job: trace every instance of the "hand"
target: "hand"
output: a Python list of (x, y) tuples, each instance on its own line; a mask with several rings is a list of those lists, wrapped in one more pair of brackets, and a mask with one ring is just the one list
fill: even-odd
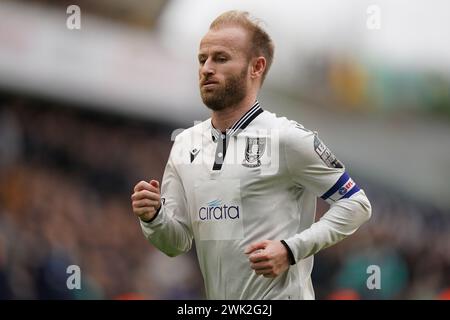
[(161, 200), (159, 184), (158, 180), (151, 180), (150, 183), (144, 181), (140, 181), (134, 188), (134, 192), (131, 197), (133, 211), (142, 221), (147, 222), (153, 218), (161, 206)]
[(271, 278), (278, 276), (288, 269), (290, 266), (287, 249), (285, 247), (279, 240), (264, 240), (264, 241), (253, 243), (247, 247), (244, 253), (249, 255), (248, 258), (251, 264), (250, 265), (257, 275), (263, 275), (264, 277)]

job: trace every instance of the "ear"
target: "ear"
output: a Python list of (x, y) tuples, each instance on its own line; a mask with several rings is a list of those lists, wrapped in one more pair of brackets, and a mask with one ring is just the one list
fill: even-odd
[(262, 56), (260, 56), (252, 59), (251, 68), (251, 78), (253, 79), (262, 78), (263, 75), (266, 68), (266, 59)]

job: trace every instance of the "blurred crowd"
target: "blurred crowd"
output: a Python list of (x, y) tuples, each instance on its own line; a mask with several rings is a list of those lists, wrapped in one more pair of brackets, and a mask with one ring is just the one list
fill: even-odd
[[(165, 125), (133, 118), (53, 105), (49, 102), (5, 97), (0, 101), (0, 299), (200, 299), (204, 297), (203, 284), (194, 252), (174, 258), (168, 258), (148, 244), (141, 233), (138, 221), (131, 211), (130, 198), (134, 184), (141, 179), (161, 178), (171, 145), (171, 128)], [(318, 299), (433, 299), (444, 298), (450, 285), (450, 213), (429, 206), (358, 178), (373, 204), (373, 218), (355, 234), (337, 245), (316, 255), (313, 279)], [(69, 290), (66, 282), (69, 275), (66, 268), (71, 265), (78, 265), (81, 271), (81, 290)], [(372, 290), (367, 287), (368, 279), (374, 271), (369, 266), (379, 267), (381, 279)], [(318, 216), (326, 210), (326, 206), (320, 202)]]
[[(169, 129), (150, 123), (143, 123), (136, 119), (127, 121), (118, 117), (95, 114), (83, 111), (48, 107), (38, 103), (30, 104), (18, 100), (1, 104), (0, 114), (0, 298), (48, 299), (57, 298), (67, 299), (78, 298), (111, 299), (132, 297), (169, 299), (189, 297), (193, 298), (200, 297), (203, 285), (193, 262), (196, 258), (188, 256), (172, 259), (161, 257), (143, 237), (138, 222), (131, 209), (130, 198), (135, 183), (141, 179), (161, 178), (171, 145)], [(66, 281), (69, 276), (66, 272), (68, 265), (78, 265), (81, 271), (81, 290), (67, 290)], [(180, 282), (170, 284), (163, 275), (172, 270), (168, 276)]]
[[(313, 272), (313, 280), (317, 296), (328, 299), (450, 299), (450, 213), (432, 206), (420, 203), (402, 194), (397, 194), (358, 178), (371, 201), (373, 210), (372, 218), (354, 234), (330, 249), (321, 252), (315, 256), (315, 268)], [(379, 275), (379, 279), (373, 278)]]

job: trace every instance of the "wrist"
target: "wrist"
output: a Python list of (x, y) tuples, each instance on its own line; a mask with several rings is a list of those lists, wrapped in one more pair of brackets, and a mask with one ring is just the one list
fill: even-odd
[(156, 211), (155, 214), (151, 218), (147, 220), (148, 219), (142, 219), (140, 216), (140, 220), (146, 223), (150, 223), (154, 221), (158, 215), (162, 207), (162, 205), (161, 203), (159, 207)]
[(284, 240), (280, 240), (282, 244), (283, 244), (287, 251), (288, 256), (288, 260), (291, 266), (292, 265), (296, 264), (296, 262), (293, 254), (289, 246)]

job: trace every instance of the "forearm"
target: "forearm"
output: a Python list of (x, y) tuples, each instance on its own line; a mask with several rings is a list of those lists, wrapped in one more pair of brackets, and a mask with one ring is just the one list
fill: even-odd
[(156, 218), (150, 222), (139, 221), (144, 235), (148, 240), (151, 243), (161, 251), (172, 257), (188, 251), (190, 250), (192, 243), (192, 236), (190, 230), (182, 223), (169, 214), (168, 209), (162, 206)]
[(311, 227), (296, 235), (290, 238), (285, 240), (291, 250), (296, 261), (298, 261), (316, 253), (323, 249), (335, 244), (352, 234), (366, 221), (371, 217), (371, 205), (363, 190), (361, 190), (350, 198), (340, 200), (333, 204), (330, 208), (318, 222), (312, 224)]

